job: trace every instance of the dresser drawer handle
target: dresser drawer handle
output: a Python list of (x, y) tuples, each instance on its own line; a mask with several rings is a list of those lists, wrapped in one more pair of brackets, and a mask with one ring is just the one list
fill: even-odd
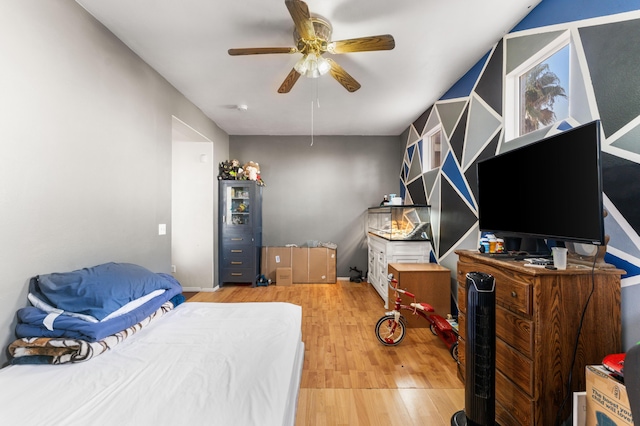
[(234, 265), (242, 265), (243, 263), (244, 262), (236, 261), (232, 261), (231, 264)]
[(231, 238), (231, 241), (241, 241), (244, 239), (242, 238)]
[(514, 291), (512, 291), (511, 294), (512, 297), (515, 298), (517, 297), (517, 293)]
[(234, 253), (242, 253), (243, 251), (244, 250), (232, 249), (231, 252)]
[(244, 274), (240, 273), (231, 273), (232, 276), (241, 276)]

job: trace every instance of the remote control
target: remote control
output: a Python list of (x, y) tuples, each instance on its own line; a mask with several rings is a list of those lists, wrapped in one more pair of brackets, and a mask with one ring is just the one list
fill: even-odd
[(534, 258), (530, 259), (526, 259), (531, 263), (537, 265), (545, 265), (553, 263), (551, 260), (542, 258)]

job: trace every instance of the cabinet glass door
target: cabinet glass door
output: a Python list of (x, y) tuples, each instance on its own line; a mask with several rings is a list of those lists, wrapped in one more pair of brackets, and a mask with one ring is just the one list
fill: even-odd
[(251, 187), (240, 185), (226, 186), (226, 197), (225, 195), (226, 204), (225, 209), (226, 213), (224, 217), (224, 224), (231, 226), (239, 226), (250, 225), (250, 213), (251, 209), (250, 196)]

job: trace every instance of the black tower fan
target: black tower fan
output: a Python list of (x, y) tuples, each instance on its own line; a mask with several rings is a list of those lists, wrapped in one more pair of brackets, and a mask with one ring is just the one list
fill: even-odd
[(467, 304), (465, 369), (465, 409), (454, 414), (451, 420), (452, 426), (468, 425), (473, 426), (493, 426), (495, 422), (495, 278), (489, 274), (478, 272), (471, 272), (466, 275)]

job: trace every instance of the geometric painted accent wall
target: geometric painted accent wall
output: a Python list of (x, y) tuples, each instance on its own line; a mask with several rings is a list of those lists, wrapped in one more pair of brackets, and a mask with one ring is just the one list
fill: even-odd
[[(592, 2), (593, 10), (575, 10), (589, 19), (573, 20), (567, 18), (576, 2), (561, 0), (553, 6), (564, 5), (563, 22), (545, 26), (546, 16), (538, 15), (538, 7), (525, 18), (527, 24), (522, 31), (513, 31), (500, 40), (468, 73), (409, 128), (405, 159), (401, 172), (401, 187), (406, 188), (405, 202), (431, 204), (435, 261), (455, 271), (457, 259), (455, 249), (476, 249), (479, 241), (476, 204), (477, 185), (475, 171), (477, 162), (508, 150), (596, 119), (602, 122), (602, 158), (605, 207), (609, 214), (605, 219), (605, 232), (610, 237), (605, 260), (628, 272), (622, 279), (623, 344), (628, 345), (640, 340), (640, 313), (636, 308), (640, 303), (640, 71), (640, 1), (627, 2), (636, 4), (634, 11), (615, 14), (603, 12), (609, 2)], [(504, 141), (504, 104), (505, 66), (514, 67), (526, 60), (559, 34), (569, 32), (573, 58), (570, 78), (571, 90), (569, 117), (547, 128), (514, 141)], [(423, 172), (421, 162), (422, 136), (437, 124), (442, 128), (442, 155), (439, 169)], [(540, 23), (539, 27), (531, 28), (531, 23)]]

